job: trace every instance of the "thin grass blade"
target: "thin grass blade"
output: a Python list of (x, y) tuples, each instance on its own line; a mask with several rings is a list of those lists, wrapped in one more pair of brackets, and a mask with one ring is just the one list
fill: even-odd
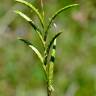
[(14, 12), (23, 18), (30, 24), (31, 24), (31, 26), (35, 29), (33, 30), (38, 30), (36, 31), (40, 32), (40, 34), (42, 34), (40, 30), (34, 23), (31, 18), (30, 18), (22, 12), (18, 10), (14, 11)]
[(37, 9), (30, 3), (24, 0), (16, 0), (16, 1), (25, 5), (32, 9), (37, 15), (40, 21), (43, 28), (44, 28), (44, 24), (43, 19), (41, 15), (38, 10), (39, 9)]
[(34, 29), (37, 33), (43, 44), (44, 47), (44, 42), (41, 31), (34, 23), (31, 19), (32, 18), (30, 18), (26, 15), (20, 11), (18, 10), (16, 10), (15, 13), (19, 15), (27, 21)]
[(53, 15), (50, 20), (46, 30), (45, 33), (44, 40), (46, 41), (48, 33), (48, 31), (54, 19), (62, 12), (68, 9), (79, 5), (77, 4), (71, 4), (73, 5), (69, 5), (64, 7), (59, 10), (54, 14)]
[[(56, 39), (62, 32), (60, 32), (56, 34), (52, 39), (49, 44), (47, 48), (46, 54), (44, 62), (45, 66), (47, 63), (47, 61), (51, 47), (55, 41)], [(55, 47), (55, 46), (54, 45), (54, 47)]]
[(41, 4), (42, 12), (43, 20), (44, 22), (44, 15), (45, 17), (44, 8), (43, 0), (41, 0)]
[(31, 43), (27, 40), (21, 39), (23, 38), (18, 38), (19, 40), (23, 42), (28, 46), (35, 52), (42, 63), (43, 63), (43, 58), (41, 54), (37, 49), (37, 48), (32, 45), (32, 43)]

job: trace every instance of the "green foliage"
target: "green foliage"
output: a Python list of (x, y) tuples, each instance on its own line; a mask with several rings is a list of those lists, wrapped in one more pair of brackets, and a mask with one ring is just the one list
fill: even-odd
[(71, 4), (73, 5), (66, 6), (60, 9), (55, 13), (53, 15), (50, 20), (46, 30), (45, 33), (44, 41), (45, 40), (46, 42), (48, 31), (53, 21), (61, 12), (65, 11), (65, 10), (78, 5), (79, 4)]
[(46, 65), (47, 64), (47, 60), (49, 55), (50, 49), (51, 48), (53, 44), (56, 39), (62, 32), (57, 33), (54, 37), (53, 37), (48, 46), (46, 50), (46, 55), (44, 63)]
[(18, 2), (24, 4), (30, 8), (36, 13), (39, 18), (42, 25), (42, 27), (44, 27), (43, 20), (42, 16), (41, 15), (38, 11), (39, 10), (35, 8), (32, 4), (27, 2), (23, 0), (15, 0)]
[[(43, 32), (34, 24), (33, 20), (30, 19), (30, 18), (20, 11), (16, 10), (18, 11), (15, 11), (15, 13), (20, 15), (22, 17), (29, 23), (31, 24), (31, 25), (38, 34), (43, 44), (44, 50), (44, 56), (42, 56), (40, 52), (39, 53), (38, 49), (33, 46), (33, 44), (32, 44), (28, 41), (20, 38), (19, 40), (23, 41), (27, 46), (28, 46), (36, 53), (40, 60), (42, 64), (41, 66), (43, 67), (47, 83), (47, 88), (48, 94), (47, 92), (48, 96), (51, 96), (51, 92), (52, 93), (54, 89), (52, 85), (53, 85), (52, 80), (53, 82), (53, 75), (54, 67), (54, 63), (56, 51), (56, 40), (57, 38), (62, 32), (57, 33), (52, 39), (49, 43), (48, 47), (47, 45), (46, 47), (46, 43), (48, 32), (49, 30), (51, 25), (52, 25), (53, 20), (62, 12), (65, 11), (65, 10), (78, 5), (79, 4), (74, 4), (67, 6), (63, 8), (62, 8), (52, 15), (52, 16), (49, 22), (47, 27), (45, 29), (44, 21), (42, 16), (39, 12), (38, 9), (35, 8), (32, 4), (27, 2), (23, 0), (16, 0), (16, 1), (25, 5), (32, 9), (37, 15), (39, 19), (43, 29)], [(49, 58), (49, 54), (51, 51), (51, 56), (49, 62), (46, 60)], [(44, 33), (44, 38), (43, 40), (43, 35)], [(52, 51), (51, 49), (52, 47)]]
[(30, 18), (20, 11), (19, 12), (18, 10), (14, 12), (19, 15), (23, 18), (30, 24), (31, 24), (35, 31), (36, 29), (39, 33), (40, 31), (40, 34), (42, 34), (40, 30), (34, 23), (31, 19), (32, 18)]
[[(57, 16), (50, 27), (50, 29), (48, 32), (46, 48), (47, 49), (50, 42), (56, 33), (57, 32), (58, 33), (60, 29), (64, 29), (62, 34), (60, 36), (57, 41), (56, 54), (54, 67), (54, 80), (53, 84), (55, 91), (52, 95), (55, 96), (95, 96), (96, 94), (96, 0), (42, 0), (44, 4), (43, 8), (41, 8), (41, 4), (40, 0), (24, 0), (30, 2), (39, 9), (37, 10), (42, 14), (42, 18), (44, 15), (44, 26), (46, 25), (45, 29), (47, 29), (48, 23), (50, 19), (48, 18), (53, 16), (52, 14), (61, 7), (72, 4), (79, 3), (80, 7), (76, 8), (71, 8), (67, 10), (62, 12), (61, 14)], [(14, 10), (19, 10), (29, 17), (35, 24), (39, 29), (42, 29), (42, 34), (44, 39), (44, 33), (40, 22), (34, 11), (23, 4), (19, 3), (16, 3), (15, 0), (0, 0), (0, 96), (30, 96), (28, 95), (35, 96), (46, 96), (45, 80), (45, 76), (42, 69), (42, 63), (32, 49), (28, 47), (16, 38), (19, 37), (29, 41), (39, 50), (42, 55), (43, 56), (44, 56), (44, 52), (43, 54), (44, 49), (42, 45), (42, 44), (45, 45), (40, 40), (39, 36), (40, 32), (35, 32), (34, 28), (25, 20), (21, 18), (17, 15), (12, 12)], [(50, 60), (52, 49), (52, 45), (51, 48), (48, 58), (49, 57), (46, 65), (48, 65)], [(56, 25), (55, 30), (53, 25), (55, 22)], [(42, 13), (44, 10), (44, 14)]]
[(27, 40), (23, 40), (25, 39), (17, 38), (22, 41), (32, 49), (37, 55), (42, 63), (43, 63), (43, 58), (41, 54), (37, 49), (38, 48), (36, 48)]

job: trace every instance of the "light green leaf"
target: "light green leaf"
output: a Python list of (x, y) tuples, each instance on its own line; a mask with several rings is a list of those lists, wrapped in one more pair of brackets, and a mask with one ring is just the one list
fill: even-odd
[(54, 14), (53, 15), (50, 20), (46, 30), (45, 33), (44, 40), (46, 41), (48, 33), (48, 31), (54, 19), (62, 12), (68, 9), (79, 5), (77, 4), (71, 4), (73, 5), (69, 5), (64, 7), (59, 10)]
[(43, 58), (40, 53), (34, 46), (30, 45), (29, 46), (37, 55), (43, 64)]
[(29, 23), (31, 24), (31, 26), (35, 29), (33, 30), (38, 30), (36, 31), (40, 32), (41, 36), (42, 34), (40, 30), (34, 23), (31, 19), (32, 18), (30, 18), (26, 15), (20, 11), (18, 10), (14, 11), (14, 12), (19, 15), (23, 18)]
[(37, 27), (31, 19), (32, 18), (30, 18), (26, 15), (20, 11), (18, 10), (14, 11), (14, 12), (19, 15), (27, 21), (34, 29), (37, 33), (43, 44), (44, 46), (44, 40), (43, 39), (41, 30)]
[(18, 10), (14, 11), (15, 13), (20, 15), (22, 17), (29, 22), (32, 22), (31, 18), (30, 18), (26, 15), (20, 11)]
[(36, 47), (35, 47), (27, 40), (23, 40), (25, 39), (17, 38), (22, 41), (27, 45), (35, 52), (42, 63), (43, 63), (43, 58), (41, 54)]
[(69, 5), (64, 7), (59, 10), (54, 14), (53, 15), (50, 20), (50, 24), (59, 14), (67, 9), (77, 6), (79, 4), (71, 4), (73, 5)]
[(39, 9), (37, 9), (30, 3), (24, 0), (15, 0), (18, 2), (24, 4), (33, 10), (37, 15), (40, 21), (43, 28), (44, 28), (43, 18), (42, 17), (38, 10)]

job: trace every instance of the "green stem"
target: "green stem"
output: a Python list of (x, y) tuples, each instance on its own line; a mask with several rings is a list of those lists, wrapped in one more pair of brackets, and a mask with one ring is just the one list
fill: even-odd
[(52, 92), (49, 88), (49, 83), (47, 81), (47, 96), (51, 96), (52, 94)]
[(41, 41), (43, 45), (44, 48), (45, 46), (45, 45), (42, 35), (40, 34), (41, 33), (36, 30)]

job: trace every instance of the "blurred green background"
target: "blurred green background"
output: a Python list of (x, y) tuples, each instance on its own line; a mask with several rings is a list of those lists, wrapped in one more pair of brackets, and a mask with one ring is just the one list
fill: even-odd
[[(54, 78), (54, 85), (55, 89), (54, 96), (96, 96), (96, 0), (43, 0), (44, 4), (44, 8), (46, 20), (46, 24), (48, 22), (49, 18), (56, 10), (69, 4), (77, 3), (81, 6), (73, 8), (62, 13), (55, 19), (55, 23), (57, 26), (56, 28), (52, 27), (51, 27), (49, 36), (49, 40), (55, 33), (61, 31), (59, 30), (63, 30), (63, 34), (58, 38), (57, 43), (57, 51), (55, 63)], [(21, 18), (13, 12), (16, 8), (17, 9), (21, 10), (30, 16), (33, 20), (39, 24), (38, 20), (34, 12), (30, 12), (28, 8), (21, 4), (16, 3), (15, 0), (0, 0), (0, 96), (46, 96), (46, 88), (43, 74), (39, 61), (37, 57), (31, 49), (26, 46), (16, 38), (18, 37), (22, 37), (29, 40), (42, 52), (43, 52), (42, 45), (37, 35), (28, 23)], [(40, 0), (25, 0), (31, 2), (38, 8), (41, 13), (42, 10)]]

